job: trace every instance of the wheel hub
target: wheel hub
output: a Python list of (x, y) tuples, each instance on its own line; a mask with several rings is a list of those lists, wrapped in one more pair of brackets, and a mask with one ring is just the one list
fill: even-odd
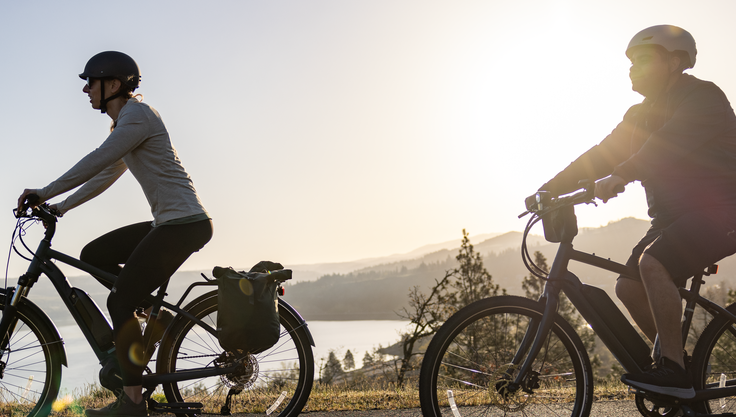
[(239, 371), (233, 373), (221, 375), (220, 377), (223, 384), (229, 388), (249, 389), (253, 386), (258, 378), (259, 370), (259, 365), (254, 355), (248, 354), (237, 357), (228, 351), (223, 359), (218, 365), (218, 367), (229, 367), (240, 363)]
[(510, 364), (492, 373), (488, 390), (491, 402), (494, 405), (505, 412), (518, 412), (522, 411), (533, 394), (524, 389), (511, 381), (511, 377), (514, 373), (516, 366)]

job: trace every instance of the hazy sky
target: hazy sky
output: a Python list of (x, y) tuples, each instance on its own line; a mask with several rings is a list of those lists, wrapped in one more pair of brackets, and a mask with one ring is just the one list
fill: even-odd
[[(0, 77), (4, 82), (5, 99), (0, 102), (0, 132), (4, 152), (0, 153), (0, 199), (6, 210), (0, 221), (8, 245), (14, 224), (11, 210), (22, 189), (46, 186), (104, 140), (111, 120), (91, 109), (78, 75), (91, 56), (106, 49), (128, 52), (140, 65), (144, 79), (139, 92), (161, 113), (180, 156), (215, 224), (215, 236), (208, 246), (189, 260), (184, 269), (207, 269), (214, 265), (247, 266), (265, 258), (288, 264), (351, 260), (406, 252), (428, 243), (460, 238), (463, 227), (473, 234), (522, 230), (523, 198), (610, 132), (640, 96), (630, 90), (625, 46), (637, 30), (665, 22), (681, 26), (693, 33), (699, 49), (697, 66), (689, 73), (715, 82), (733, 99), (736, 94), (734, 38), (735, 1), (549, 1), (426, 1), (377, 0), (289, 1), (179, 1), (106, 2), (57, 1), (3, 2), (0, 6)], [(68, 213), (61, 221), (54, 247), (76, 256), (87, 241), (118, 226), (150, 219), (150, 210), (137, 183), (128, 173), (103, 195)], [(644, 195), (638, 184), (629, 186), (625, 195), (606, 204), (577, 211), (581, 226), (597, 226), (627, 216), (646, 218)], [(9, 274), (16, 277), (27, 265), (15, 256)]]

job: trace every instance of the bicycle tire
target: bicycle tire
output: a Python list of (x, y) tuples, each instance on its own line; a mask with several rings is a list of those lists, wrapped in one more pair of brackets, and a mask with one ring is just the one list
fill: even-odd
[[(0, 351), (0, 415), (37, 417), (48, 415), (59, 392), (62, 373), (62, 364), (64, 356), (62, 342), (54, 329), (49, 329), (37, 312), (21, 302), (16, 314), (17, 322), (7, 349)], [(5, 311), (5, 296), (0, 298), (0, 310)]]
[[(234, 396), (229, 411), (234, 416), (249, 414), (262, 414), (270, 410), (270, 415), (281, 417), (295, 417), (300, 413), (309, 398), (314, 378), (314, 361), (309, 337), (303, 325), (285, 309), (279, 309), (281, 326), (280, 339), (272, 348), (251, 357), (257, 366), (256, 372), (249, 375), (214, 377), (168, 384), (164, 384), (163, 389), (168, 402), (199, 402), (205, 405), (203, 413), (220, 415), (221, 409), (231, 385), (244, 388), (242, 392)], [(215, 336), (207, 332), (191, 320), (183, 319), (175, 322), (164, 338), (158, 357), (157, 373), (167, 373), (194, 368), (214, 366), (214, 361), (224, 353)], [(217, 300), (216, 294), (193, 305), (188, 312), (216, 328)]]
[(533, 366), (533, 371), (539, 372), (538, 388), (532, 389), (530, 394), (520, 390), (505, 396), (501, 392), (509, 378), (505, 374), (516, 371), (510, 365), (531, 320), (542, 318), (542, 306), (538, 301), (512, 296), (497, 296), (475, 302), (458, 311), (442, 326), (433, 338), (424, 356), (420, 373), (419, 393), (423, 417), (457, 416), (501, 416), (514, 413), (522, 415), (567, 415), (579, 417), (589, 416), (593, 398), (593, 375), (586, 349), (574, 329), (559, 316), (555, 319), (548, 339)]
[[(693, 379), (693, 385), (696, 390), (706, 389), (706, 384), (718, 384), (722, 373), (729, 380), (736, 379), (736, 336), (728, 330), (734, 323), (725, 317), (716, 317), (707, 325), (696, 342), (691, 362), (690, 372)], [(700, 413), (715, 414), (736, 413), (736, 397), (725, 397), (722, 406), (720, 399), (705, 401), (693, 404), (693, 408)], [(736, 315), (736, 302), (726, 309)]]

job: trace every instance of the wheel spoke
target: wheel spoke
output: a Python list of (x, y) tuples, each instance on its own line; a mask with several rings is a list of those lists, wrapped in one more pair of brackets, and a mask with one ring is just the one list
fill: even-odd
[[(38, 316), (28, 314), (27, 306), (21, 304), (16, 313), (17, 322), (8, 344), (4, 350), (0, 352), (0, 360), (4, 368), (2, 379), (0, 379), (0, 401), (3, 407), (8, 407), (29, 416), (46, 415), (49, 411), (52, 403), (58, 393), (61, 377), (61, 362), (53, 357), (52, 351), (60, 348), (61, 340), (50, 343), (45, 341), (53, 339), (52, 335), (56, 333), (36, 323), (41, 320), (31, 318)], [(4, 300), (0, 299), (0, 309), (4, 308)], [(57, 350), (56, 358), (60, 355)]]
[[(225, 353), (211, 334), (190, 321), (181, 322), (170, 331), (170, 339), (162, 343), (157, 372), (162, 373), (188, 369), (217, 366), (222, 367), (242, 363), (240, 371), (231, 374), (165, 385), (164, 391), (169, 402), (202, 402), (206, 412), (219, 413), (230, 392), (239, 392), (231, 398), (230, 409), (233, 414), (264, 414), (269, 407), (274, 407), (272, 416), (287, 417), (297, 416), (306, 402), (313, 380), (313, 356), (304, 330), (295, 318), (281, 314), (281, 329), (279, 342), (265, 351), (254, 355)], [(216, 323), (217, 310), (216, 297), (193, 307), (190, 311), (195, 317), (208, 323)], [(277, 401), (284, 391), (285, 395), (281, 402)]]
[(592, 401), (592, 373), (584, 346), (569, 324), (556, 321), (531, 368), (534, 372), (519, 378), (518, 370), (526, 358), (519, 354), (520, 363), (512, 363), (530, 326), (541, 316), (539, 304), (534, 301), (510, 296), (501, 296), (477, 302), (461, 310), (448, 320), (432, 339), (424, 358), (420, 378), (420, 398), (424, 416), (455, 416), (452, 406), (463, 416), (546, 415), (582, 416), (589, 412)]

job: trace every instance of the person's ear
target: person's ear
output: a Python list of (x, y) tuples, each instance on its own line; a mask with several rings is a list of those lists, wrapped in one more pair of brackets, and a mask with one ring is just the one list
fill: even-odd
[(118, 93), (122, 85), (121, 81), (117, 79), (112, 79), (110, 80), (109, 81), (109, 87), (110, 95), (112, 95)]
[(670, 73), (674, 72), (679, 70), (682, 62), (680, 57), (675, 55), (674, 55), (670, 57), (669, 62), (669, 69)]

